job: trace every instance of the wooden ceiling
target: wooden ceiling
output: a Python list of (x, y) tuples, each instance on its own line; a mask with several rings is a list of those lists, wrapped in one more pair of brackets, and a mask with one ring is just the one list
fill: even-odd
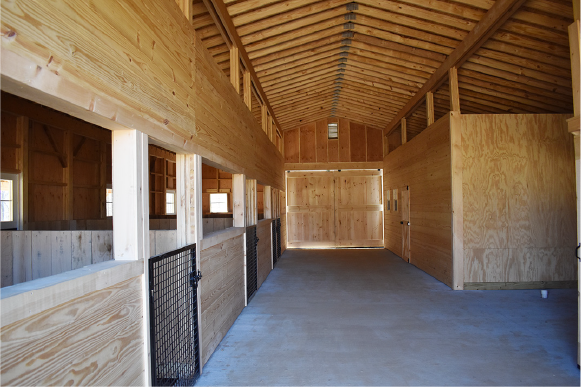
[[(203, 43), (226, 74), (230, 71), (229, 47), (204, 2), (223, 2), (282, 130), (291, 129), (304, 123), (327, 117), (342, 117), (384, 129), (494, 4), (494, 0), (359, 0), (355, 2), (342, 0), (193, 0), (193, 24)], [(528, 0), (458, 69), (461, 109), (465, 113), (573, 113), (568, 35), (567, 28), (573, 21), (572, 0)], [(449, 111), (448, 85), (444, 83), (434, 94), (436, 118)], [(408, 117), (407, 131), (413, 134), (425, 128), (425, 109), (420, 108)], [(253, 111), (259, 120), (258, 100), (254, 96)]]

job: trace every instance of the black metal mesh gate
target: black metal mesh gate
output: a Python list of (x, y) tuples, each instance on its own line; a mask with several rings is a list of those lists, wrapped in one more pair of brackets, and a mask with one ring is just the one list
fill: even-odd
[(280, 218), (272, 219), (272, 241), (273, 263), (273, 267), (277, 263), (280, 258), (281, 254), (281, 222)]
[(150, 258), (149, 263), (149, 280), (151, 367), (153, 386), (190, 386), (194, 384), (200, 373), (197, 298), (197, 287), (201, 274), (196, 267), (196, 245), (193, 244), (180, 249)]
[(246, 228), (246, 273), (247, 295), (247, 302), (249, 303), (251, 299), (257, 290), (257, 244), (259, 239), (256, 235), (256, 226), (250, 226)]

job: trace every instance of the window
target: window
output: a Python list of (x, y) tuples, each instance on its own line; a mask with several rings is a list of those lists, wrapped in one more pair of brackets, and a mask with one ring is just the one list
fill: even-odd
[(329, 123), (328, 126), (328, 139), (338, 139), (338, 124), (336, 123)]
[(211, 193), (210, 196), (210, 213), (228, 213), (228, 194), (224, 193)]
[(107, 188), (106, 191), (106, 216), (109, 217), (113, 216), (113, 201), (112, 190), (111, 188)]
[(2, 174), (0, 182), (0, 203), (1, 212), (0, 210), (1, 228), (4, 229), (17, 229), (18, 225), (18, 175), (8, 174)]
[(391, 190), (387, 190), (386, 210), (389, 211), (391, 211)]
[(166, 215), (174, 215), (176, 214), (175, 203), (175, 197), (176, 195), (175, 190), (166, 190)]
[(393, 193), (394, 207), (394, 211), (397, 212), (398, 210), (398, 190), (394, 188)]

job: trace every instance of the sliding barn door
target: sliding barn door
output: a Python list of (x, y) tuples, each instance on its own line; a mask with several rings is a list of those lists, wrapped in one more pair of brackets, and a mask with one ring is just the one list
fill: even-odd
[(288, 247), (302, 248), (307, 247), (325, 248), (330, 247), (383, 247), (382, 178), (381, 170), (358, 170), (356, 171), (331, 171), (291, 172), (287, 173), (287, 221)]
[(334, 213), (334, 177), (332, 172), (288, 172), (287, 177), (287, 246), (299, 248), (304, 247), (315, 247), (322, 248), (335, 246)]
[(382, 200), (382, 180), (381, 171), (373, 170), (354, 170), (350, 171), (335, 172), (336, 214), (336, 228), (337, 232), (336, 245), (340, 247), (383, 247), (383, 223)]

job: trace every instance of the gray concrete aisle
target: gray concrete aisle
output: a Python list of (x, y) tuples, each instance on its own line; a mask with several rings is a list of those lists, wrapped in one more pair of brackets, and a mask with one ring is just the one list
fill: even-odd
[(580, 385), (579, 371), (576, 364), (577, 338), (577, 290), (550, 290), (548, 299), (541, 299), (539, 291), (455, 291), (385, 250), (287, 250), (249, 305), (239, 317), (206, 365), (196, 386), (224, 385), (253, 386), (273, 385), (322, 386), (365, 385)]

